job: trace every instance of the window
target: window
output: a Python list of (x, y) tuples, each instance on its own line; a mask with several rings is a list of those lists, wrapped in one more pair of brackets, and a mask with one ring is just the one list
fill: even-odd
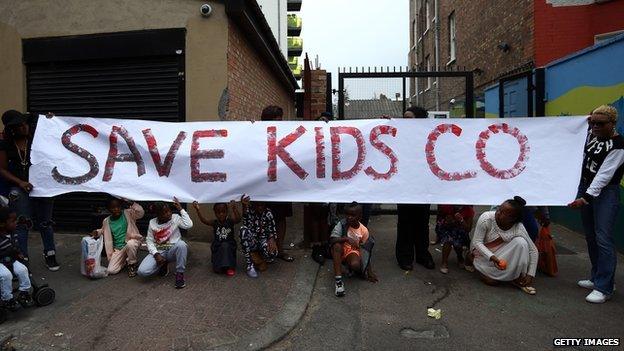
[(430, 27), (431, 19), (430, 6), (430, 2), (429, 0), (425, 0), (425, 30), (428, 30)]
[[(428, 54), (425, 59), (426, 63), (426, 68), (427, 72), (430, 72), (431, 70), (431, 62), (430, 57)], [(432, 84), (432, 79), (431, 77), (427, 77), (427, 86), (426, 90), (430, 89)]]
[(456, 58), (456, 29), (455, 16), (455, 12), (453, 11), (449, 16), (448, 20), (449, 26), (449, 31), (448, 29), (449, 37), (449, 63), (453, 62)]

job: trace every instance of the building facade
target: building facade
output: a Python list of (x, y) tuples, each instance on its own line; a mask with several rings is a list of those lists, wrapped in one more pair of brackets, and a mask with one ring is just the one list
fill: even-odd
[[(530, 0), (504, 1), (430, 0), (410, 0), (410, 50), (408, 58), (409, 64), (413, 69), (430, 71), (459, 70), (472, 70), (475, 74), (475, 111), (469, 112), (463, 110), (464, 89), (462, 81), (445, 78), (413, 79), (410, 85), (411, 103), (421, 105), (429, 109), (451, 111), (452, 116), (493, 116), (486, 106), (486, 90), (496, 84), (503, 78), (524, 74), (592, 44), (597, 40), (606, 39), (624, 29), (624, 1)], [(532, 92), (526, 83), (505, 82), (503, 116), (534, 115), (534, 110), (529, 111), (528, 99)], [(498, 115), (498, 100), (496, 114)]]
[[(91, 0), (26, 0), (17, 2), (0, 1), (0, 79), (5, 87), (0, 92), (0, 110), (14, 109), (39, 113), (49, 111), (58, 115), (145, 119), (159, 121), (256, 120), (266, 105), (279, 105), (284, 108), (286, 118), (295, 118), (295, 93), (297, 83), (256, 1), (241, 0), (217, 1), (158, 1), (142, 0), (107, 2)], [(80, 229), (91, 227), (91, 211), (101, 198), (91, 194), (71, 195), (60, 196), (57, 202), (55, 218), (59, 226)], [(203, 4), (211, 5), (212, 11), (208, 16), (202, 15), (199, 7)], [(32, 14), (42, 8), (42, 13)]]
[(257, 0), (260, 6), (270, 27), (272, 32), (276, 39), (285, 58), (287, 58), (292, 71), (297, 79), (301, 79), (302, 66), (300, 61), (303, 47), (303, 41), (300, 35), (302, 28), (302, 20), (297, 13), (301, 10), (302, 4), (302, 0)]

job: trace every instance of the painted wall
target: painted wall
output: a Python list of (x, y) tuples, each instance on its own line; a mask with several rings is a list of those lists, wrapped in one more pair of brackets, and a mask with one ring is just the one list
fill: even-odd
[[(527, 87), (526, 78), (516, 79), (517, 80), (508, 81), (504, 83), (504, 90), (505, 94), (504, 101), (504, 117), (526, 117), (529, 115), (527, 101)], [(485, 104), (485, 118), (495, 118), (499, 117), (499, 83), (486, 88), (484, 92)]]
[[(546, 115), (551, 116), (580, 115), (587, 115), (594, 108), (603, 104), (609, 104), (615, 106), (618, 110), (618, 121), (617, 126), (619, 133), (624, 134), (624, 60), (618, 58), (624, 57), (624, 34), (613, 39), (581, 51), (573, 55), (554, 62), (546, 67), (545, 75), (546, 85)], [(581, 224), (578, 212), (563, 208), (552, 208), (554, 220), (577, 230), (581, 230)], [(624, 188), (621, 188), (622, 209), (618, 217), (616, 227), (616, 243), (619, 249), (624, 251)]]

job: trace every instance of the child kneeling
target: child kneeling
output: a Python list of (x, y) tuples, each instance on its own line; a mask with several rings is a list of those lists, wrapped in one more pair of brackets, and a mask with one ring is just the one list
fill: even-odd
[(187, 257), (187, 245), (181, 238), (180, 228), (185, 229), (192, 229), (193, 223), (188, 214), (181, 206), (178, 200), (174, 196), (174, 204), (180, 214), (173, 214), (167, 203), (155, 203), (154, 208), (157, 217), (150, 220), (146, 240), (147, 246), (149, 253), (143, 260), (138, 269), (138, 275), (144, 277), (150, 276), (158, 272), (162, 276), (168, 275), (168, 262), (176, 261), (175, 287), (180, 289), (185, 287), (184, 275)]
[(345, 218), (336, 224), (332, 231), (330, 238), (330, 242), (332, 246), (332, 254), (335, 277), (335, 295), (341, 297), (345, 295), (345, 290), (344, 283), (342, 279), (342, 265), (346, 264), (350, 272), (358, 274), (372, 282), (377, 282), (378, 280), (372, 269), (372, 266), (370, 258), (374, 242), (373, 238), (369, 236), (368, 230), (360, 221), (362, 217), (362, 208), (358, 203), (354, 202), (346, 206), (345, 211)]
[[(17, 217), (15, 212), (5, 207), (0, 207), (0, 286), (1, 302), (4, 307), (13, 311), (19, 309), (19, 305), (26, 307), (34, 306), (34, 302), (30, 293), (31, 284), (27, 267), (20, 261), (24, 258), (20, 251), (14, 234), (17, 224)], [(14, 299), (12, 283), (13, 275), (17, 276), (19, 283), (19, 295)]]
[(278, 252), (276, 241), (277, 237), (275, 221), (271, 210), (267, 208), (265, 203), (261, 202), (255, 202), (250, 205), (250, 197), (243, 197), (241, 201), (243, 206), (243, 224), (240, 229), (240, 238), (242, 250), (246, 261), (247, 269), (247, 275), (252, 278), (258, 278), (257, 270), (262, 271), (266, 270), (267, 264), (273, 262)]

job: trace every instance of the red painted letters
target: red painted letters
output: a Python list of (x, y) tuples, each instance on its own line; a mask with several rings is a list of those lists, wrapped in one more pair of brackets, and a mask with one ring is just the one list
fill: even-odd
[(454, 172), (449, 173), (440, 168), (437, 162), (435, 154), (435, 147), (437, 140), (441, 134), (450, 132), (459, 137), (463, 130), (458, 126), (454, 124), (440, 124), (428, 135), (428, 141), (425, 147), (425, 153), (427, 162), (432, 173), (441, 180), (452, 181), (458, 181), (463, 179), (474, 178), (476, 177), (476, 171)]
[(161, 161), (161, 157), (158, 149), (156, 140), (153, 135), (150, 129), (146, 129), (142, 131), (144, 135), (150, 153), (155, 166), (157, 170), (160, 177), (168, 177), (177, 152), (180, 146), (186, 137), (186, 133), (183, 131), (179, 132), (177, 137), (171, 146), (165, 158), (164, 164)]
[(277, 156), (302, 180), (306, 178), (308, 174), (297, 162), (293, 160), (289, 153), (284, 149), (291, 144), (304, 134), (307, 130), (302, 126), (300, 126), (293, 132), (284, 137), (278, 142), (276, 136), (276, 126), (269, 126), (267, 129), (267, 137), (268, 153), (267, 157), (268, 165), (267, 174), (269, 183), (277, 181)]
[(393, 150), (384, 143), (378, 139), (380, 135), (389, 135), (396, 136), (397, 128), (385, 125), (377, 126), (371, 130), (370, 137), (370, 142), (373, 147), (380, 151), (390, 159), (390, 166), (388, 171), (382, 174), (376, 171), (370, 166), (365, 169), (365, 173), (375, 179), (383, 179), (387, 180), (397, 173), (397, 167), (398, 159)]
[[(354, 127), (349, 127), (342, 126), (338, 127), (330, 127), (331, 140), (332, 146), (332, 180), (345, 180), (354, 177), (362, 169), (366, 154), (364, 139), (360, 130)], [(340, 145), (341, 141), (340, 134), (346, 134), (351, 136), (355, 139), (357, 147), (357, 158), (355, 163), (352, 168), (346, 171), (340, 171), (341, 160), (340, 151)]]
[(91, 126), (87, 124), (78, 124), (73, 126), (63, 133), (61, 140), (64, 147), (68, 150), (86, 160), (89, 165), (89, 172), (81, 176), (71, 177), (65, 176), (60, 174), (56, 166), (52, 169), (51, 173), (54, 180), (61, 184), (76, 185), (82, 184), (96, 177), (99, 171), (99, 165), (96, 158), (91, 153), (71, 142), (71, 137), (83, 131), (88, 133), (95, 138), (98, 136), (98, 132)]
[[(137, 148), (133, 139), (123, 127), (113, 126), (109, 138), (109, 144), (110, 142), (108, 157), (105, 167), (105, 171), (103, 177), (103, 181), (109, 181), (112, 179), (114, 168), (116, 162), (135, 162), (137, 165), (137, 173), (139, 177), (145, 174), (145, 166), (142, 157)], [(117, 138), (119, 134), (125, 141), (130, 151), (129, 154), (118, 154)]]
[(221, 149), (203, 150), (199, 150), (199, 138), (218, 137), (228, 137), (228, 130), (202, 130), (193, 132), (193, 137), (191, 149), (191, 178), (193, 182), (224, 182), (228, 179), (226, 173), (218, 172), (210, 172), (204, 173), (200, 172), (200, 159), (220, 159), (224, 157), (224, 151)]

